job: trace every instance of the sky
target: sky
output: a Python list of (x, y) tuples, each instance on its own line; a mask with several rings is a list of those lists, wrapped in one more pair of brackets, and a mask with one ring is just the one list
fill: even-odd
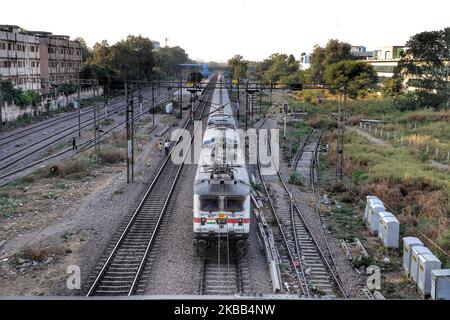
[(106, 39), (111, 45), (131, 34), (140, 34), (164, 45), (166, 37), (169, 46), (182, 46), (191, 58), (196, 60), (224, 62), (235, 54), (241, 54), (246, 60), (261, 60), (276, 52), (292, 54), (298, 59), (302, 52), (311, 52), (314, 45), (324, 46), (329, 39), (334, 38), (355, 45), (365, 46), (370, 50), (387, 45), (403, 45), (412, 35), (424, 31), (438, 30), (450, 26), (450, 0), (378, 0), (374, 1), (346, 0), (179, 0), (101, 0), (56, 1), (52, 0), (23, 0), (19, 1), (2, 1), (1, 11), (9, 14), (2, 14), (0, 24), (13, 24), (29, 30), (43, 30), (58, 34), (65, 34), (74, 38), (80, 36), (84, 38), (89, 46)]

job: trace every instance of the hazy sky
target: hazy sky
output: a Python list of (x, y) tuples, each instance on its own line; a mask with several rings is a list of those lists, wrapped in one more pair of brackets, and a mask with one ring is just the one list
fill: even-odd
[(185, 49), (191, 58), (207, 60), (225, 61), (234, 54), (238, 53), (251, 60), (260, 60), (275, 52), (292, 53), (298, 59), (301, 52), (311, 52), (315, 44), (323, 45), (331, 38), (337, 38), (355, 45), (365, 45), (369, 50), (384, 45), (402, 45), (413, 35), (424, 30), (435, 30), (450, 26), (450, 0), (406, 0), (378, 0), (372, 1), (350, 0), (310, 0), (306, 1), (284, 0), (131, 0), (79, 0), (73, 1), (37, 0), (22, 0), (20, 1), (1, 1), (1, 24), (14, 24), (30, 30), (44, 30), (59, 34), (66, 34), (72, 37), (82, 36), (91, 47), (95, 42), (106, 39), (111, 45), (130, 34), (141, 34), (164, 44), (164, 40), (167, 36), (169, 46), (179, 45)]

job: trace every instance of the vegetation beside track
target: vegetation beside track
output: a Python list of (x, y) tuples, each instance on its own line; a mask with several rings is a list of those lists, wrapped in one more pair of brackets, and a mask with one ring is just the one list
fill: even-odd
[[(366, 195), (374, 194), (380, 197), (392, 211), (396, 213), (402, 224), (401, 235), (424, 235), (449, 253), (450, 247), (450, 173), (436, 167), (428, 160), (432, 159), (445, 163), (448, 159), (446, 150), (450, 150), (449, 111), (435, 111), (431, 109), (421, 109), (405, 112), (399, 111), (391, 98), (371, 98), (357, 101), (352, 100), (347, 103), (348, 126), (358, 125), (362, 118), (386, 121), (376, 127), (379, 134), (383, 128), (384, 136), (376, 135), (374, 127), (367, 133), (385, 141), (385, 145), (374, 144), (354, 132), (347, 131), (345, 136), (344, 159), (345, 178), (342, 185), (337, 185), (334, 179), (325, 179), (324, 175), (333, 175), (336, 156), (336, 143), (337, 133), (334, 129), (336, 123), (330, 116), (330, 112), (337, 112), (339, 101), (323, 92), (318, 92), (328, 100), (317, 103), (317, 96), (309, 101), (302, 95), (290, 95), (290, 103), (293, 108), (299, 110), (306, 108), (310, 115), (308, 122), (312, 127), (326, 126), (330, 129), (322, 141), (330, 146), (325, 161), (321, 162), (321, 184), (328, 186), (328, 191), (335, 195), (344, 203), (343, 212), (338, 213), (332, 223), (336, 229), (345, 228), (349, 233), (341, 231), (349, 237), (355, 236), (364, 228), (362, 224), (355, 224), (350, 221), (357, 212), (362, 212)], [(450, 264), (448, 257), (430, 244), (427, 245), (448, 265)], [(434, 153), (436, 148), (442, 151), (438, 154)]]

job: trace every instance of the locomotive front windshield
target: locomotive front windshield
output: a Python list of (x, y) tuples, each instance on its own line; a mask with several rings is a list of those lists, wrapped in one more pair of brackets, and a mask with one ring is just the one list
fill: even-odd
[(203, 211), (213, 212), (214, 211), (227, 211), (236, 212), (244, 210), (244, 199), (237, 197), (220, 197), (216, 198), (204, 198), (200, 200), (200, 210)]
[(219, 199), (217, 198), (207, 198), (205, 199), (201, 199), (200, 202), (200, 209), (203, 211), (210, 211), (208, 212), (214, 211), (218, 211), (220, 207), (219, 206)]
[(239, 198), (235, 198), (227, 197), (225, 203), (226, 204), (225, 211), (229, 211), (234, 212), (239, 211), (243, 211), (243, 204), (244, 204), (243, 200)]

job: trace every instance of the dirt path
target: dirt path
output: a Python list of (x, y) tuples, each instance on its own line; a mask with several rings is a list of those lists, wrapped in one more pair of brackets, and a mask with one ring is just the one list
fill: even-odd
[(386, 142), (380, 139), (376, 138), (361, 130), (357, 128), (353, 127), (345, 127), (350, 131), (352, 131), (357, 133), (361, 136), (365, 138), (370, 142), (377, 145), (388, 145)]

